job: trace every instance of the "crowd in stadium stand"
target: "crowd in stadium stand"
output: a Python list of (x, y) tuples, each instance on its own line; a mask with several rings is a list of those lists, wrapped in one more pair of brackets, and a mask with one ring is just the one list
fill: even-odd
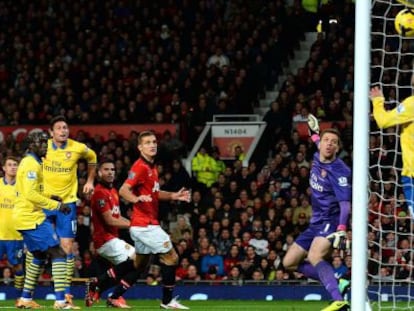
[[(54, 115), (61, 114), (67, 117), (69, 124), (172, 123), (178, 126), (178, 138), (167, 132), (160, 138), (158, 167), (162, 189), (174, 191), (184, 186), (192, 189), (192, 203), (161, 203), (160, 216), (163, 227), (169, 231), (180, 256), (180, 264), (176, 277), (180, 280), (220, 282), (226, 280), (238, 285), (244, 280), (302, 280), (302, 275), (285, 273), (281, 262), (286, 251), (298, 234), (306, 228), (311, 216), (309, 177), (309, 169), (315, 146), (295, 130), (296, 123), (306, 121), (309, 112), (326, 121), (333, 121), (343, 134), (344, 147), (339, 156), (351, 165), (352, 143), (354, 6), (349, 2), (324, 8), (324, 17), (335, 17), (337, 23), (324, 22), (324, 30), (312, 46), (307, 64), (296, 73), (290, 73), (265, 116), (271, 147), (262, 157), (265, 163), (251, 161), (248, 167), (243, 167), (239, 153), (233, 161), (219, 161), (220, 150), (212, 146), (203, 146), (196, 156), (211, 163), (214, 170), (204, 172), (196, 169), (197, 163), (193, 161), (194, 176), (187, 173), (180, 160), (194, 143), (206, 122), (215, 114), (251, 113), (266, 90), (272, 88), (304, 31), (310, 31), (299, 1), (135, 1), (66, 1), (33, 3), (29, 1), (3, 1), (0, 5), (0, 125), (46, 124)], [(130, 166), (137, 157), (137, 132), (131, 132), (130, 136), (119, 139), (116, 132), (106, 141), (80, 133), (74, 138), (87, 144), (97, 152), (99, 158), (112, 158), (116, 164), (117, 173), (116, 186), (120, 186), (125, 179)], [(79, 193), (76, 275), (83, 277), (90, 276), (98, 270), (96, 255), (91, 238), (91, 210), (83, 194)], [(381, 242), (378, 227), (391, 219), (372, 215), (371, 223), (378, 223), (370, 233), (370, 248), (380, 257), (378, 243), (389, 245), (396, 242), (396, 236), (388, 236)], [(335, 251), (332, 256), (332, 263), (339, 276), (350, 277), (352, 254)], [(22, 147), (9, 136), (0, 146), (1, 155), (23, 153)], [(145, 276), (148, 284), (157, 284), (160, 277), (155, 261)], [(80, 190), (86, 180), (87, 168), (81, 161), (78, 172)], [(402, 244), (401, 254), (387, 254), (387, 261), (409, 259)], [(372, 261), (369, 274), (394, 273), (390, 271), (378, 271), (378, 262)], [(5, 261), (1, 260), (4, 282), (9, 279)], [(409, 230), (401, 211), (401, 231)], [(130, 206), (122, 204), (122, 212), (126, 217), (130, 212)], [(402, 278), (410, 268), (406, 265), (397, 274)], [(373, 196), (369, 204), (380, 205), (377, 198)], [(128, 232), (121, 230), (122, 238), (130, 240)], [(42, 275), (47, 280), (48, 270)]]

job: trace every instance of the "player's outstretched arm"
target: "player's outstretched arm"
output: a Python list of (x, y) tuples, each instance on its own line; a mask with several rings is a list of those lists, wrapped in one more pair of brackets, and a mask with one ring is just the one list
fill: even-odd
[(307, 123), (308, 125), (308, 131), (309, 135), (314, 143), (318, 143), (320, 139), (319, 134), (320, 130), (319, 123), (318, 119), (312, 114), (309, 114)]
[(142, 195), (136, 196), (132, 191), (132, 189), (130, 185), (126, 183), (124, 183), (119, 190), (119, 195), (125, 200), (130, 203), (146, 202), (150, 202), (153, 200), (152, 199), (151, 195)]
[(341, 213), (340, 211), (340, 215), (339, 224), (337, 227), (336, 232), (333, 233), (327, 236), (327, 239), (331, 241), (332, 245), (333, 248), (346, 250), (349, 246), (349, 243), (347, 243), (347, 239), (346, 232), (347, 227), (346, 224), (347, 224), (351, 208), (351, 206), (350, 201), (339, 201)]
[(183, 187), (177, 192), (173, 193), (173, 200), (177, 200), (186, 202), (190, 202), (191, 200), (191, 192), (187, 189)]
[(386, 110), (384, 106), (385, 100), (382, 90), (378, 87), (373, 87), (370, 92), (370, 98), (372, 102), (373, 106), (373, 115), (379, 128), (386, 128), (401, 124), (403, 124), (414, 121), (414, 96), (410, 96), (403, 100), (398, 106), (391, 110)]
[(177, 192), (160, 191), (159, 194), (159, 199), (162, 200), (168, 201), (173, 200), (188, 202), (192, 201), (191, 200), (191, 192), (187, 189), (183, 187)]
[(83, 188), (83, 193), (89, 195), (90, 195), (93, 193), (94, 189), (94, 182), (96, 174), (96, 164), (88, 164), (88, 175), (87, 180)]

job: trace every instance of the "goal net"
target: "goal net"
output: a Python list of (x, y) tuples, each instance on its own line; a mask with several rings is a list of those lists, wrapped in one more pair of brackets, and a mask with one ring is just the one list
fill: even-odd
[[(401, 174), (402, 166), (399, 139), (400, 130), (399, 126), (380, 130), (372, 118), (370, 129), (370, 139), (369, 143), (370, 159), (369, 175), (370, 181), (368, 247), (368, 265), (369, 297), (372, 303), (378, 306), (378, 310), (411, 310), (410, 306), (414, 307), (413, 272), (413, 251), (412, 222), (409, 216), (408, 206), (403, 194), (401, 180)], [(386, 109), (392, 109), (406, 97), (412, 95), (412, 88), (411, 79), (413, 72), (414, 38), (404, 38), (398, 35), (394, 26), (394, 18), (399, 11), (406, 7), (394, 0), (373, 0), (371, 16), (371, 85), (381, 86), (386, 99)], [(354, 109), (358, 109), (357, 102)]]

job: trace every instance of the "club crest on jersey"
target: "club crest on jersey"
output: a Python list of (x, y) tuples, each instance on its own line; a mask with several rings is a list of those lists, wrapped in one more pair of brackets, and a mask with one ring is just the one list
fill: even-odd
[(72, 154), (72, 152), (66, 152), (65, 156), (66, 156), (67, 159), (70, 159)]
[(38, 179), (37, 178), (37, 173), (34, 171), (28, 171), (27, 175), (27, 179), (32, 180)]
[(99, 200), (98, 201), (98, 205), (101, 209), (102, 208), (105, 206), (105, 200), (103, 199)]
[(399, 113), (403, 113), (405, 110), (405, 108), (403, 104), (402, 103), (398, 105), (396, 110), (398, 114)]
[(321, 177), (324, 178), (327, 176), (327, 171), (323, 169), (321, 171)]
[(154, 182), (154, 185), (152, 189), (153, 194), (155, 192), (159, 192), (160, 190), (160, 186), (158, 182)]
[(339, 176), (338, 181), (339, 186), (344, 187), (348, 185), (348, 182), (346, 177), (340, 177)]
[(170, 246), (170, 242), (169, 241), (165, 241), (163, 244), (164, 249), (165, 248), (169, 248)]
[(129, 172), (128, 175), (128, 179), (133, 180), (135, 177), (135, 173), (133, 172)]

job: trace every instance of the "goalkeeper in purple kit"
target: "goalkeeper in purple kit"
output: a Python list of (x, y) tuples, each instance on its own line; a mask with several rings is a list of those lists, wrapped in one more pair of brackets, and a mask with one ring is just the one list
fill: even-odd
[(341, 145), (339, 132), (334, 129), (326, 129), (319, 135), (319, 126), (316, 118), (310, 114), (308, 124), (312, 140), (318, 145), (318, 151), (314, 155), (309, 181), (312, 191), (311, 201), (313, 214), (308, 229), (298, 236), (295, 242), (289, 249), (283, 260), (283, 264), (286, 269), (292, 271), (297, 270), (307, 277), (320, 281), (331, 296), (333, 301), (330, 305), (321, 311), (349, 310), (349, 304), (343, 297), (344, 292), (350, 281), (336, 279), (333, 268), (327, 259), (331, 255), (332, 248), (343, 249), (347, 248), (346, 239), (346, 228), (351, 208), (351, 170), (342, 160), (336, 157)]

